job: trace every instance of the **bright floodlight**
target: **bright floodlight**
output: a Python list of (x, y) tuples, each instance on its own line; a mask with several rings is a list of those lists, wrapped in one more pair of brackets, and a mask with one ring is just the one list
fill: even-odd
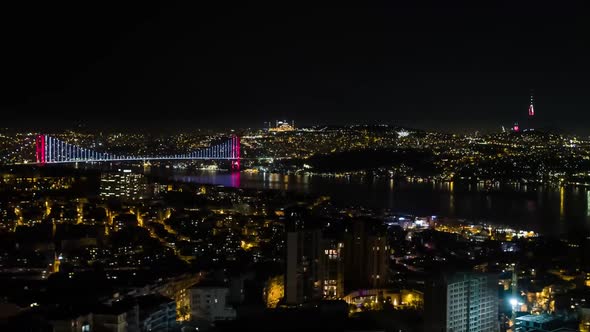
[(511, 307), (515, 307), (518, 303), (517, 299), (513, 298), (511, 299), (510, 300), (510, 304), (513, 306)]

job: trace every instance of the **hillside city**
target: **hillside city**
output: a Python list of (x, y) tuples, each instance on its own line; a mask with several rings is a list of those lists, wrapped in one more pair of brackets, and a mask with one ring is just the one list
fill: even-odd
[(242, 171), (230, 173), (227, 162), (216, 160), (153, 161), (73, 163), (65, 166), (35, 163), (35, 134), (4, 130), (0, 137), (2, 164), (0, 179), (0, 276), (3, 286), (0, 295), (0, 329), (8, 331), (235, 331), (239, 330), (396, 331), (434, 331), (447, 316), (462, 318), (466, 309), (473, 331), (590, 331), (590, 236), (580, 233), (577, 237), (545, 234), (539, 230), (441, 215), (418, 215), (390, 209), (338, 204), (327, 196), (313, 193), (188, 182), (167, 175), (171, 171), (183, 173), (200, 170), (227, 174), (238, 183), (244, 174), (285, 174), (329, 178), (356, 177), (389, 179), (393, 182), (443, 183), (451, 194), (455, 184), (467, 183), (492, 192), (504, 184), (535, 185), (563, 192), (564, 188), (589, 186), (590, 138), (538, 131), (464, 135), (433, 132), (388, 126), (365, 126), (296, 128), (287, 121), (265, 130), (207, 131), (164, 135), (132, 133), (91, 133), (87, 131), (69, 131), (50, 134), (75, 146), (123, 155), (178, 154), (202, 148), (233, 134), (241, 135)]

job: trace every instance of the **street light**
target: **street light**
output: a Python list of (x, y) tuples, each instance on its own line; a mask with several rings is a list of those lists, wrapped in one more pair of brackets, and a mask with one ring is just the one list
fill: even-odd
[(515, 298), (511, 298), (509, 301), (509, 302), (511, 305), (513, 309), (514, 310), (518, 303), (518, 300)]

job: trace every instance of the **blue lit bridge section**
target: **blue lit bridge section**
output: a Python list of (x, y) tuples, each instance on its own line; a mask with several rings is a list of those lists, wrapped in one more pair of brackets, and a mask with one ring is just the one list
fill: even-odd
[(36, 139), (36, 162), (39, 164), (53, 164), (83, 162), (106, 162), (129, 161), (166, 160), (230, 160), (232, 170), (239, 170), (240, 164), (240, 138), (233, 134), (229, 139), (217, 144), (185, 154), (180, 154), (159, 156), (151, 155), (146, 156), (138, 155), (117, 155), (109, 153), (95, 151), (77, 146), (48, 135), (38, 135)]

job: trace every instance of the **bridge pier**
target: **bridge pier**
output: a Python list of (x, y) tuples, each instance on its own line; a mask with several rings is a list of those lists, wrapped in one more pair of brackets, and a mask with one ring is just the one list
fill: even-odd
[(231, 157), (235, 159), (230, 159), (231, 167), (231, 171), (235, 172), (239, 172), (240, 170), (240, 162), (241, 152), (240, 141), (240, 137), (236, 135), (232, 135), (231, 140)]
[(37, 135), (36, 140), (36, 163), (40, 165), (44, 165), (46, 162), (46, 136), (44, 135)]

